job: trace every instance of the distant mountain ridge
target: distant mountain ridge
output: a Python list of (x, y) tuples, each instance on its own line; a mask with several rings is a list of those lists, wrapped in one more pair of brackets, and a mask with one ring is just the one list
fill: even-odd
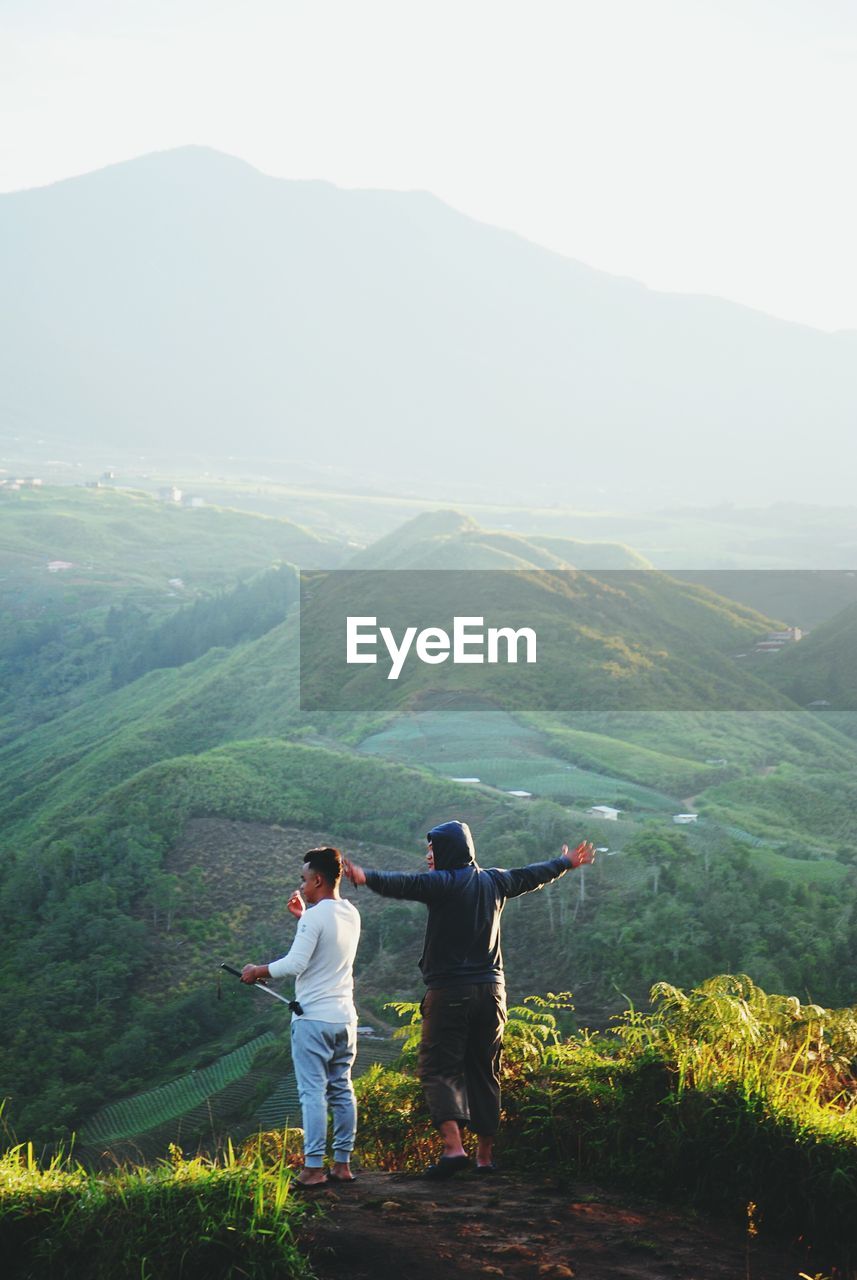
[[(46, 188), (0, 196), (0, 287), (7, 302), (0, 325), (3, 430), (41, 437), (73, 456), (76, 447), (254, 456), (288, 471), (289, 459), (343, 468), (437, 496), (488, 490), (496, 497), (586, 502), (592, 494), (647, 501), (849, 501), (856, 398), (853, 336), (823, 334), (718, 299), (662, 294), (555, 254), (504, 230), (478, 223), (423, 192), (345, 191), (324, 183), (268, 178), (240, 160), (193, 146), (146, 156)], [(838, 459), (835, 469), (813, 464), (821, 456)]]
[(565, 568), (588, 569), (642, 569), (652, 567), (645, 558), (621, 543), (591, 542), (556, 536), (526, 535), (504, 529), (492, 530), (483, 528), (470, 516), (452, 509), (422, 513), (353, 556), (344, 567), (380, 569), (542, 569)]

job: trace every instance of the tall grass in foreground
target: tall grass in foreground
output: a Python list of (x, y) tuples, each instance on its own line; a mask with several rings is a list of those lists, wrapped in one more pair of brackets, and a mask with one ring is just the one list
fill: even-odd
[(89, 1172), (68, 1158), (59, 1155), (43, 1166), (37, 1162), (31, 1144), (16, 1146), (0, 1158), (0, 1250), (4, 1271), (18, 1280), (79, 1280), (131, 1280), (218, 1280), (246, 1276), (298, 1280), (310, 1274), (295, 1244), (295, 1233), (304, 1209), (291, 1195), (287, 1144), (280, 1143), (278, 1158), (267, 1161), (258, 1148), (239, 1155), (229, 1145), (221, 1159), (184, 1159), (177, 1150), (154, 1167), (121, 1167), (106, 1175)]
[[(762, 991), (743, 975), (723, 975), (687, 993), (662, 983), (652, 989), (652, 1012), (626, 1011), (611, 1034), (595, 1036), (584, 1032), (562, 1039), (549, 1001), (511, 1011), (504, 1069), (504, 1119), (501, 1158), (506, 1169), (542, 1169), (566, 1178), (583, 1175), (609, 1179), (732, 1213), (744, 1221), (751, 1203), (755, 1222), (833, 1253), (843, 1266), (857, 1251), (857, 1009), (833, 1011)], [(413, 1048), (419, 1025), (412, 1006), (400, 1006), (399, 1013), (410, 1017), (402, 1072), (371, 1071), (358, 1084), (362, 1113), (359, 1140), (362, 1158), (381, 1167), (415, 1168), (434, 1145), (413, 1071)]]

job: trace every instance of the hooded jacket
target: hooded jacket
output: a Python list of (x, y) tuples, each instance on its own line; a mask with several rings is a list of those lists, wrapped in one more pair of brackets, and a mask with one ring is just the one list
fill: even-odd
[(366, 870), (366, 885), (381, 896), (423, 902), (429, 907), (423, 951), (419, 964), (425, 984), (429, 989), (459, 985), (490, 983), (505, 984), (500, 941), (500, 916), (507, 899), (535, 890), (561, 876), (571, 865), (562, 857), (512, 870), (482, 869), (477, 864), (473, 839), (467, 823), (452, 820), (435, 827), (428, 833), (434, 857), (434, 870), (414, 874)]

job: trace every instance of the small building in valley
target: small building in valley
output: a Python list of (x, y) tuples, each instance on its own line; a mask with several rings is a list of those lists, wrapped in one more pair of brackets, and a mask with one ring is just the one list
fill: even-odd
[(618, 816), (622, 811), (616, 808), (605, 805), (594, 805), (588, 811), (589, 814), (607, 820), (618, 820)]

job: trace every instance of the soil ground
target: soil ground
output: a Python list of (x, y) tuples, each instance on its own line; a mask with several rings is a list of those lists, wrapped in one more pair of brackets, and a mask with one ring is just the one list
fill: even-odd
[(778, 1246), (737, 1226), (629, 1195), (608, 1193), (595, 1186), (576, 1185), (569, 1191), (514, 1175), (478, 1176), (468, 1173), (438, 1184), (402, 1174), (360, 1172), (357, 1184), (310, 1193), (320, 1210), (307, 1224), (304, 1244), (319, 1280), (456, 1280), (460, 1277), (492, 1276), (509, 1280), (558, 1280), (573, 1276), (583, 1280), (795, 1280), (802, 1274), (811, 1280), (830, 1275), (801, 1250)]

